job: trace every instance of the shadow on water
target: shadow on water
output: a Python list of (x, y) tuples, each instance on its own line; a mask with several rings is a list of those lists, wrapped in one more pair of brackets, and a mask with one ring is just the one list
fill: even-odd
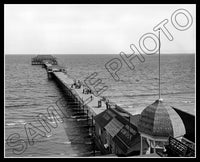
[[(77, 156), (81, 156), (84, 157), (89, 156), (93, 156), (94, 146), (94, 144), (92, 138), (92, 134), (91, 130), (92, 120), (88, 118), (87, 114), (86, 114), (81, 110), (79, 109), (79, 105), (73, 101), (70, 97), (66, 95), (62, 87), (56, 82), (55, 81), (57, 91), (60, 93), (61, 98), (59, 102), (62, 102), (60, 107), (59, 108), (62, 112), (64, 115), (64, 128), (66, 135), (68, 138), (70, 142), (72, 149), (77, 152)], [(99, 152), (98, 148), (94, 149)]]

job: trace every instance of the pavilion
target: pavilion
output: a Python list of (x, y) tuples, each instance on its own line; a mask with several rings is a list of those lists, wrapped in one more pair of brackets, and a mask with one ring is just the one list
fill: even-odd
[[(185, 134), (186, 132), (184, 124), (181, 118), (178, 114), (172, 107), (167, 105), (162, 99), (158, 99), (152, 104), (148, 106), (142, 111), (141, 116), (138, 123), (138, 128), (141, 135), (141, 140), (142, 141), (143, 138), (146, 138), (149, 144), (149, 150), (145, 153), (155, 153), (157, 149), (159, 149), (163, 150), (165, 145), (168, 143), (169, 136), (173, 137), (177, 139), (181, 139)], [(141, 149), (140, 154), (143, 155), (143, 149), (142, 142), (141, 144)]]

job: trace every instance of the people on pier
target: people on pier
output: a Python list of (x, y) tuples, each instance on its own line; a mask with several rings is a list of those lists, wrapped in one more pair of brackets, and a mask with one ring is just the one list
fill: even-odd
[(81, 86), (81, 81), (79, 80), (78, 79), (77, 84)]
[(102, 105), (101, 100), (99, 100), (98, 103), (98, 107), (99, 109)]
[(106, 103), (106, 107), (107, 109), (110, 108), (109, 101), (107, 98), (105, 102)]
[(84, 88), (83, 89), (83, 94), (92, 94), (92, 93), (91, 89), (90, 89), (86, 87)]
[(71, 86), (72, 89), (73, 87), (77, 89), (80, 89), (82, 84), (80, 80), (76, 81), (75, 79), (74, 82)]

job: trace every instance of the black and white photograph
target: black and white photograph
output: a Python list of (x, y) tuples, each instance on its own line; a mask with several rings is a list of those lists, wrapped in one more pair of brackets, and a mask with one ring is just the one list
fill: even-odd
[(196, 158), (196, 4), (4, 4), (4, 158), (133, 158)]

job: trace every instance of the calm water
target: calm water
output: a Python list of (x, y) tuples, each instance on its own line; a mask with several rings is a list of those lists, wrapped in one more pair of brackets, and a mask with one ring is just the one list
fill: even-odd
[[(137, 59), (134, 60), (135, 70), (131, 71), (123, 61), (122, 67), (118, 73), (121, 81), (116, 82), (108, 72), (105, 67), (105, 63), (114, 58), (120, 58), (120, 55), (56, 55), (59, 65), (64, 66), (71, 77), (84, 81), (83, 80), (94, 72), (98, 72), (98, 76), (109, 88), (101, 95), (108, 97), (110, 101), (116, 102), (119, 105), (131, 113), (140, 112), (147, 106), (155, 101), (158, 97), (158, 71), (157, 56), (145, 56), (145, 63), (140, 63)], [(35, 117), (40, 113), (47, 114), (46, 109), (50, 106), (54, 106), (56, 101), (63, 96), (59, 89), (56, 85), (54, 81), (48, 80), (46, 72), (41, 66), (31, 66), (31, 55), (21, 56), (6, 55), (5, 58), (5, 138), (15, 133), (19, 134), (21, 139), (27, 141), (26, 134), (24, 128), (24, 124), (28, 122), (38, 125)], [(73, 114), (68, 108), (65, 113), (69, 116), (64, 123), (60, 123), (57, 128), (53, 129), (46, 137), (40, 137), (36, 138), (36, 143), (32, 146), (28, 145), (26, 150), (23, 154), (17, 155), (12, 153), (12, 148), (5, 144), (5, 156), (91, 156), (92, 148), (88, 135), (88, 131), (84, 127), (86, 121), (73, 118)], [(161, 88), (162, 98), (170, 105), (195, 115), (195, 55), (161, 55)]]

